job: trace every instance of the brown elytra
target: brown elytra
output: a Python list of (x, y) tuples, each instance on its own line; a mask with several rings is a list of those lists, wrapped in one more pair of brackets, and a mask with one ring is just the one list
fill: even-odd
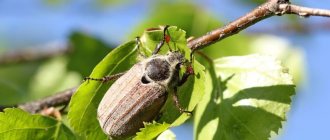
[(155, 55), (136, 64), (115, 82), (113, 84), (106, 93), (99, 105), (97, 113), (100, 125), (105, 133), (110, 136), (116, 138), (125, 138), (134, 135), (139, 129), (143, 127), (143, 122), (150, 122), (156, 117), (166, 101), (167, 97), (167, 90), (178, 85), (179, 81), (179, 73), (180, 67), (184, 60), (184, 56), (178, 52), (171, 52), (166, 55)]

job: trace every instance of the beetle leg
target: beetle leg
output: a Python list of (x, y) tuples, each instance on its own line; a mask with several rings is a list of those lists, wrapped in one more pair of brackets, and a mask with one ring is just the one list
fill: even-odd
[(127, 72), (121, 72), (123, 73), (113, 74), (115, 75), (106, 76), (102, 78), (98, 78), (86, 77), (85, 76), (84, 81), (88, 81), (91, 80), (96, 81), (107, 82), (113, 80), (115, 80), (119, 78)]
[[(167, 34), (166, 36), (166, 32), (168, 28), (169, 27), (171, 26), (167, 25), (164, 27), (163, 34), (163, 39), (159, 42), (161, 43), (158, 43), (155, 49), (152, 54), (153, 55), (157, 54), (160, 50), (161, 48), (164, 44), (165, 43), (169, 44), (168, 43), (170, 40), (170, 38)], [(170, 51), (172, 51), (170, 47), (169, 46)]]
[(192, 112), (190, 111), (185, 110), (180, 104), (178, 98), (177, 91), (177, 87), (174, 87), (174, 92), (173, 97), (172, 95), (175, 104), (178, 109), (179, 109), (180, 113), (187, 113), (188, 115), (192, 115)]
[(191, 65), (189, 63), (189, 65), (186, 70), (186, 71), (183, 75), (181, 79), (178, 84), (178, 86), (182, 86), (187, 80), (189, 76), (194, 74), (194, 71)]

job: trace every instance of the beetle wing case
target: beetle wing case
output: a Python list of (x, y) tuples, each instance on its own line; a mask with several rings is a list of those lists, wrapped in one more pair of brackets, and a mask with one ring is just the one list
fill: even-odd
[(165, 87), (153, 82), (145, 84), (140, 80), (144, 74), (144, 61), (136, 64), (126, 73), (116, 81), (113, 84), (106, 93), (103, 98), (99, 105), (97, 113), (99, 122), (104, 132), (110, 136), (118, 138), (122, 138), (133, 135), (143, 126), (143, 122), (151, 121), (158, 115), (159, 111), (165, 103), (167, 96)]

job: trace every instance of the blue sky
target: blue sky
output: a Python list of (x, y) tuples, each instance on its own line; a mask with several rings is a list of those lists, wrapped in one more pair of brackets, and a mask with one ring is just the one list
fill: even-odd
[[(103, 9), (93, 8), (88, 0), (74, 1), (59, 7), (46, 6), (39, 0), (22, 1), (20, 0), (2, 0), (0, 3), (0, 43), (0, 47), (9, 46), (17, 48), (28, 47), (53, 41), (65, 41), (71, 31), (77, 29), (84, 30), (100, 37), (106, 41), (120, 43), (125, 40), (125, 36), (134, 28), (135, 24), (139, 23), (148, 11), (148, 3), (146, 0), (132, 3), (128, 5)], [(278, 139), (285, 140), (297, 140), (324, 139), (329, 137), (330, 115), (330, 93), (328, 88), (330, 87), (330, 67), (329, 63), (330, 57), (330, 30), (319, 30), (310, 35), (297, 36), (293, 34), (282, 35), (290, 40), (293, 45), (301, 47), (305, 54), (307, 77), (294, 99), (292, 109), (288, 116), (288, 121), (285, 126), (283, 135)], [(196, 1), (215, 15), (227, 19), (231, 21), (253, 8), (238, 4), (231, 0), (209, 0), (203, 1)], [(298, 2), (306, 6), (330, 9), (330, 1), (326, 0), (310, 1), (306, 0), (302, 0)], [(192, 139), (191, 133), (192, 127), (182, 126), (184, 127), (174, 129), (177, 135), (178, 139)], [(279, 22), (280, 17), (276, 17), (259, 23), (251, 28), (266, 27), (273, 25)], [(330, 22), (330, 18), (310, 17), (305, 22)]]

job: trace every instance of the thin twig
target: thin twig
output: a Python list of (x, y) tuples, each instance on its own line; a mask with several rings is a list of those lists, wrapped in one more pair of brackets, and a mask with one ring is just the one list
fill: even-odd
[[(19, 51), (9, 52), (5, 52), (5, 53), (0, 55), (0, 66), (5, 66), (10, 64), (14, 64), (33, 61), (42, 60), (56, 56), (68, 53), (70, 52), (70, 48), (68, 44), (58, 43), (50, 43), (52, 44), (47, 44), (42, 48), (40, 49), (26, 49)], [(48, 48), (46, 49), (42, 49), (44, 48)]]
[(328, 10), (312, 8), (304, 7), (296, 5), (290, 4), (280, 4), (279, 6), (279, 10), (284, 12), (282, 13), (285, 14), (294, 14), (305, 17), (314, 16), (319, 16), (330, 17), (330, 11)]
[(24, 104), (18, 105), (18, 107), (28, 112), (32, 113), (36, 113), (40, 111), (45, 108), (58, 106), (65, 105), (70, 102), (71, 97), (76, 90), (77, 89), (75, 86), (74, 88), (68, 89), (64, 91), (58, 93), (52, 96), (47, 97), (43, 99), (31, 102), (26, 103)]

